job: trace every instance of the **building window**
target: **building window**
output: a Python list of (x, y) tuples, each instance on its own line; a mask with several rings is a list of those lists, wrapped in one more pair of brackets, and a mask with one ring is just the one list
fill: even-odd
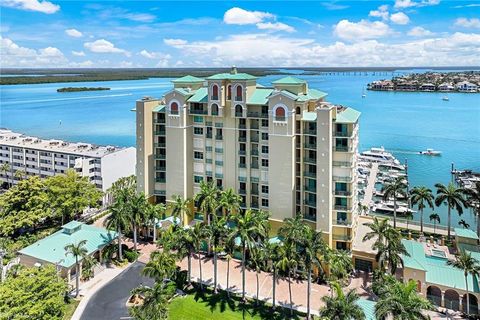
[(211, 115), (213, 115), (217, 116), (219, 113), (219, 109), (217, 104), (212, 104), (211, 107)]
[(194, 127), (194, 134), (197, 135), (203, 135), (203, 128), (198, 127)]
[(233, 86), (229, 85), (227, 87), (227, 100), (231, 100), (232, 91), (232, 87)]
[(238, 117), (243, 117), (243, 109), (241, 105), (236, 105), (235, 108), (235, 116)]
[(262, 159), (261, 161), (262, 167), (268, 167), (269, 164), (268, 159)]
[(176, 115), (180, 114), (179, 113), (179, 107), (177, 102), (172, 102), (170, 105), (170, 113)]
[(275, 117), (275, 121), (285, 122), (286, 120), (286, 109), (284, 106), (280, 105), (279, 105), (274, 108), (275, 112), (274, 111)]
[(269, 150), (269, 147), (267, 146), (262, 146), (262, 153), (267, 154), (268, 154)]
[(201, 152), (195, 151), (194, 154), (194, 159), (202, 160), (203, 158), (203, 153)]
[(268, 140), (268, 133), (261, 133), (262, 140)]
[(269, 202), (268, 199), (263, 199), (262, 197), (261, 202), (261, 203), (263, 207), (267, 207), (269, 206)]
[(243, 89), (241, 85), (238, 85), (236, 88), (236, 92), (235, 101), (243, 101)]
[(261, 122), (261, 126), (264, 127), (268, 127), (268, 120), (266, 119), (262, 119)]
[(203, 117), (199, 116), (194, 116), (193, 121), (196, 123), (203, 123)]
[(266, 185), (262, 185), (261, 187), (262, 193), (268, 194), (269, 192), (269, 187)]
[(194, 181), (195, 183), (199, 183), (203, 181), (203, 177), (201, 176), (194, 176)]
[(296, 109), (295, 110), (297, 115), (300, 115), (301, 111), (301, 108), (300, 107), (296, 107)]
[(218, 93), (219, 89), (217, 85), (215, 83), (212, 87), (212, 100), (218, 100), (218, 95), (219, 97)]

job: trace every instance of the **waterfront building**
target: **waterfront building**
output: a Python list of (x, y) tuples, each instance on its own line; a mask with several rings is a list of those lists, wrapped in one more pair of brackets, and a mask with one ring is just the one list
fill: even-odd
[(436, 90), (436, 86), (432, 83), (424, 83), (420, 86), (419, 90), (422, 91), (434, 91)]
[[(88, 177), (91, 182), (104, 192), (119, 178), (135, 174), (136, 152), (135, 148), (119, 148), (111, 146), (100, 146), (84, 143), (70, 143), (65, 141), (53, 139), (41, 139), (2, 129), (0, 133), (0, 165), (9, 163), (9, 170), (0, 172), (0, 183), (16, 184), (26, 176), (38, 175), (43, 178), (65, 173), (69, 169), (73, 169), (81, 176)], [(105, 195), (103, 201), (108, 203), (108, 195)]]
[[(356, 156), (358, 144), (359, 112), (351, 108), (334, 105), (325, 101), (327, 94), (309, 87), (306, 81), (290, 76), (274, 81), (271, 87), (265, 87), (257, 83), (255, 77), (232, 68), (231, 72), (212, 75), (205, 79), (188, 76), (173, 80), (173, 88), (160, 99), (146, 97), (136, 102), (137, 130), (137, 174), (138, 188), (156, 202), (169, 202), (174, 194), (186, 198), (192, 198), (199, 190), (200, 181), (211, 181), (221, 188), (233, 188), (242, 198), (242, 208), (267, 209), (271, 214), (272, 231), (276, 232), (284, 219), (292, 217), (298, 212), (303, 213), (306, 221), (315, 229), (323, 232), (330, 246), (341, 249), (350, 249), (357, 217)], [(204, 219), (199, 211), (195, 211), (195, 219)]]
[(463, 92), (474, 93), (478, 91), (478, 87), (476, 84), (466, 81), (462, 81), (458, 83), (457, 82), (456, 87), (459, 92)]
[(452, 83), (448, 82), (444, 82), (446, 83), (443, 83), (438, 86), (438, 90), (444, 92), (450, 92), (455, 90), (455, 88)]

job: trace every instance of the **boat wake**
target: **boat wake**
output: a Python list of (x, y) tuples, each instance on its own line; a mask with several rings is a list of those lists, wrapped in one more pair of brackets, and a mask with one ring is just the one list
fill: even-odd
[(2, 105), (13, 105), (18, 104), (33, 103), (44, 102), (59, 101), (76, 100), (91, 99), (95, 99), (108, 98), (115, 97), (130, 96), (134, 94), (130, 93), (127, 93), (125, 94), (120, 94), (104, 95), (92, 96), (70, 97), (62, 98), (46, 99), (30, 100), (14, 101), (6, 102), (2, 102)]

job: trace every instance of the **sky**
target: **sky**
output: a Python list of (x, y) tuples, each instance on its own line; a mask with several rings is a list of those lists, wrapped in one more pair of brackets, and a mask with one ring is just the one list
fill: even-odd
[(480, 1), (416, 0), (372, 1), (143, 1), (0, 0), (0, 43), (1, 54), (0, 67), (207, 67), (214, 66), (227, 67), (233, 65), (241, 67), (284, 67), (413, 66), (480, 66)]

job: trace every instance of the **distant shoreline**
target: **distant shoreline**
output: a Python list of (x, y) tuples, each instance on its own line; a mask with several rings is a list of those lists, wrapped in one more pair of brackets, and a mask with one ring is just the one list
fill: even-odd
[(104, 87), (63, 87), (65, 88), (61, 88), (57, 89), (57, 92), (74, 92), (91, 91), (99, 91), (110, 90), (110, 88)]

